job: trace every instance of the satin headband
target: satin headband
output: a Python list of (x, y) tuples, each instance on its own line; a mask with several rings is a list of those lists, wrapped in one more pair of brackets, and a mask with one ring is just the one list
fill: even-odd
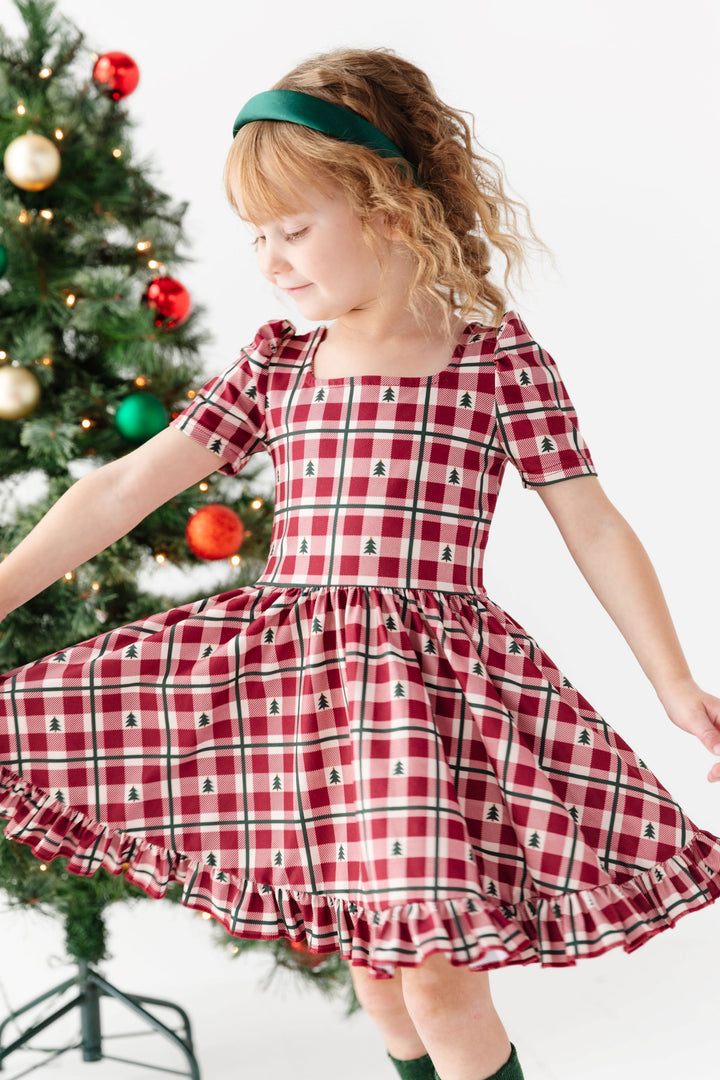
[(302, 125), (343, 140), (365, 146), (384, 157), (401, 158), (409, 163), (415, 183), (422, 188), (426, 186), (420, 182), (416, 169), (396, 145), (376, 127), (360, 115), (342, 106), (299, 91), (278, 89), (259, 93), (250, 98), (238, 114), (233, 127), (233, 140), (241, 127), (250, 122), (265, 119), (282, 120)]

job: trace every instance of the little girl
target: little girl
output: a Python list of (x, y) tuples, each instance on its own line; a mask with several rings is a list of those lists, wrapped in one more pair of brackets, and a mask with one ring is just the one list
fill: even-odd
[(6, 836), (29, 845), (41, 860), (66, 855), (70, 872), (91, 875), (102, 866), (161, 898), (169, 880), (183, 881), (183, 904), (210, 913), (239, 937), (292, 940), (348, 960), (359, 1001), (377, 1023), (401, 1078), (520, 1080), (517, 1052), (492, 1004), (488, 971), (511, 964), (571, 965), (621, 945), (628, 953), (720, 895), (720, 838), (694, 824), (644, 762), (571, 683), (529, 633), (484, 591), (481, 565), (502, 476), (509, 461), (542, 499), (579, 567), (629, 643), (672, 722), (718, 753), (720, 701), (694, 683), (646, 550), (602, 489), (559, 369), (490, 277), (492, 247), (511, 264), (524, 254), (500, 171), (475, 152), (465, 119), (439, 99), (427, 75), (389, 49), (341, 49), (311, 58), (244, 106), (237, 118), (225, 176), (230, 202), (253, 232), (259, 268), (319, 328), (302, 334), (284, 317), (264, 323), (228, 369), (210, 380), (162, 433), (76, 482), (0, 566), (0, 618), (134, 528), (153, 509), (214, 471), (236, 476), (254, 452), (269, 451), (275, 473), (275, 517), (268, 562), (258, 582), (122, 626), (5, 674), (0, 681), (0, 811)]

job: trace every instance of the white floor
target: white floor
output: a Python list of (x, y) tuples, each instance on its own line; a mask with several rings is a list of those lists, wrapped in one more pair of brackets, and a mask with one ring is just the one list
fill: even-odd
[[(495, 970), (491, 976), (494, 1001), (511, 1040), (517, 1047), (526, 1080), (664, 1080), (717, 1075), (720, 1046), (718, 959), (720, 940), (720, 903), (690, 914), (630, 955), (620, 948), (571, 968), (543, 970), (538, 964)], [(177, 1001), (190, 1015), (203, 1080), (280, 1080), (394, 1080), (396, 1076), (376, 1027), (362, 1010), (346, 1020), (342, 1001), (329, 1001), (281, 971), (265, 992), (261, 989), (273, 962), (260, 956), (233, 958), (217, 945), (209, 923), (196, 913), (174, 905), (145, 901), (108, 910), (111, 959), (98, 966), (103, 975), (125, 991)], [(74, 973), (72, 968), (61, 963), (62, 931), (60, 924), (33, 912), (3, 910), (0, 916), (0, 1018)], [(168, 1075), (151, 1068), (106, 1061), (86, 1064), (75, 1049), (46, 1063), (32, 1074), (66, 1080), (141, 1080)], [(153, 1033), (135, 1039), (105, 1040), (104, 1050), (119, 1057), (147, 1061), (186, 1073), (185, 1059)], [(145, 1030), (143, 1022), (110, 998), (101, 999), (104, 1033)], [(79, 1038), (77, 1010), (34, 1039), (37, 1047), (61, 1047)], [(22, 1050), (0, 1072), (3, 1080), (14, 1080), (48, 1055)], [(38, 1005), (32, 1015), (35, 1021), (58, 1006)], [(7, 1045), (19, 1032), (10, 1025), (2, 1042)]]

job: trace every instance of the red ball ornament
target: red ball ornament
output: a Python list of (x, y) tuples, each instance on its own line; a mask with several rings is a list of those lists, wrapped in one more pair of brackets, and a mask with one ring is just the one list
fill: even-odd
[(181, 325), (188, 319), (192, 309), (190, 294), (179, 281), (171, 277), (166, 276), (154, 278), (149, 285), (143, 298), (143, 302), (151, 309), (157, 311), (160, 317), (154, 320), (154, 325), (166, 329)]
[(205, 560), (212, 560), (226, 558), (237, 553), (244, 540), (245, 530), (239, 517), (227, 506), (220, 504), (208, 504), (193, 514), (188, 521), (185, 534), (188, 545), (196, 556)]
[(100, 56), (94, 66), (92, 76), (95, 81), (106, 94), (116, 100), (127, 96), (135, 90), (139, 81), (139, 70), (137, 65), (131, 57), (123, 52), (113, 51)]

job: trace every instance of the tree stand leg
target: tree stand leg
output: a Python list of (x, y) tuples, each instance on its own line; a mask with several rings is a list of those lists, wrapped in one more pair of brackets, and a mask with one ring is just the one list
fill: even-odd
[[(101, 996), (112, 997), (121, 1002), (167, 1038), (185, 1055), (190, 1072), (155, 1066), (150, 1066), (159, 1071), (189, 1077), (193, 1080), (200, 1080), (200, 1071), (193, 1049), (190, 1021), (186, 1012), (180, 1006), (165, 1000), (124, 993), (83, 961), (79, 961), (79, 973), (24, 1005), (0, 1023), (0, 1071), (3, 1071), (3, 1062), (14, 1052), (76, 1006), (80, 1009), (81, 1042), (50, 1052), (54, 1058), (71, 1049), (81, 1049), (83, 1061), (111, 1060), (125, 1063), (142, 1065), (147, 1063), (117, 1057), (103, 1053), (101, 1024), (100, 1001)], [(3, 1049), (2, 1042), (5, 1027), (23, 1013), (51, 997), (60, 995), (75, 984), (80, 988), (80, 994), (40, 1022), (25, 1030), (18, 1039)], [(161, 1006), (175, 1010), (179, 1014), (184, 1030), (184, 1036), (179, 1035), (145, 1008), (144, 1004)]]

